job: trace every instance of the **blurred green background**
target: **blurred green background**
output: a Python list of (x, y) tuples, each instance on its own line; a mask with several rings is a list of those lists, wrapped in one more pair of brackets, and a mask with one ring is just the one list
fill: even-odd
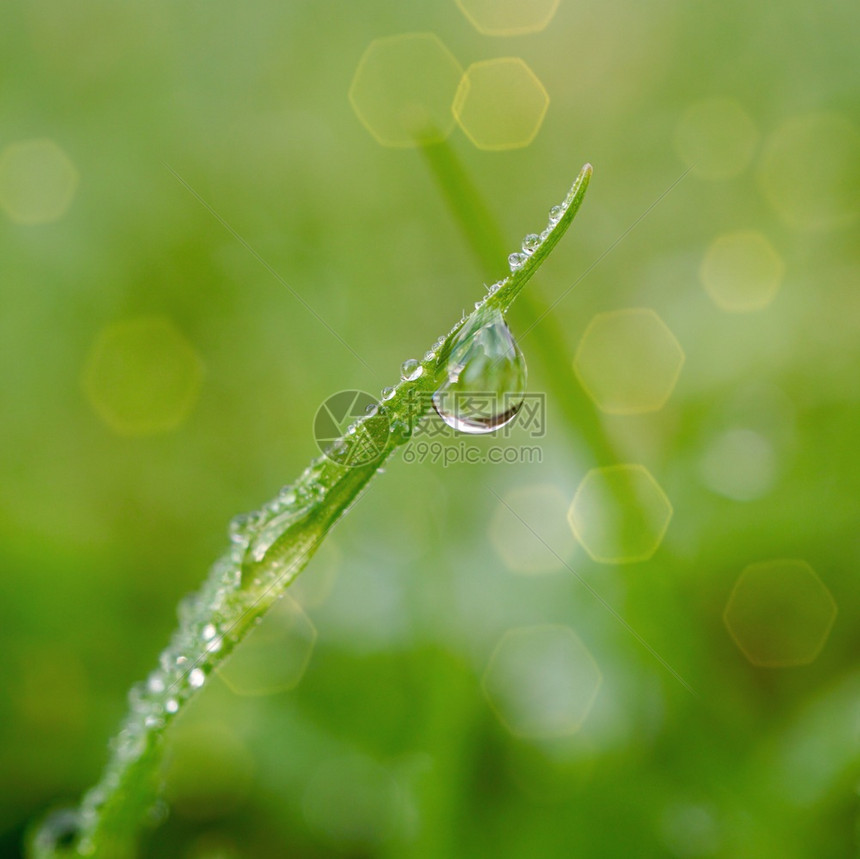
[[(391, 385), (404, 358), (420, 356), (501, 273), (478, 266), (419, 149), (379, 145), (380, 124), (445, 118), (465, 69), (448, 141), (511, 243), (543, 224), (584, 161), (596, 166), (578, 221), (528, 290), (553, 314), (522, 339), (533, 392), (550, 391), (541, 463), (483, 465), (393, 462), (337, 530), (248, 648), (247, 669), (216, 675), (172, 730), (166, 774), (169, 815), (144, 841), (142, 855), (196, 859), (273, 856), (423, 857), (522, 856), (839, 857), (860, 855), (860, 614), (858, 178), (860, 174), (860, 8), (856, 3), (610, 2), (470, 2), (471, 21), (456, 4), (149, 2), (5, 0), (0, 8), (0, 648), (0, 851), (17, 856), (27, 824), (46, 809), (74, 801), (99, 775), (130, 684), (146, 676), (175, 623), (175, 603), (198, 584), (226, 541), (226, 521), (270, 497), (317, 453), (310, 427), (318, 405), (336, 390)], [(439, 39), (403, 43), (360, 85), (352, 80), (373, 39), (418, 33)], [(613, 461), (589, 446), (557, 401), (560, 391), (583, 401), (583, 424), (596, 419)], [(591, 468), (626, 463), (619, 509), (604, 491), (620, 472), (596, 471), (573, 498)], [(548, 361), (531, 360), (547, 324), (564, 332)], [(359, 361), (296, 299), (296, 292), (366, 363)], [(396, 106), (416, 92), (427, 96), (414, 113)]]

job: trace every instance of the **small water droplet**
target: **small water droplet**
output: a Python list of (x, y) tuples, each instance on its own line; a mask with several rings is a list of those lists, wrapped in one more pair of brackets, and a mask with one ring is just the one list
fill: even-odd
[(204, 626), (201, 634), (204, 641), (210, 641), (215, 637), (217, 633), (217, 629), (214, 624), (209, 623)]
[(412, 434), (412, 428), (408, 422), (401, 419), (397, 419), (391, 423), (389, 431), (399, 443), (401, 443), (409, 439)]
[(528, 255), (520, 252), (511, 253), (508, 259), (509, 266), (512, 272), (521, 269), (528, 259)]
[(426, 363), (432, 362), (436, 357), (436, 353), (431, 350), (427, 351), (423, 357), (423, 361)]
[(239, 514), (230, 521), (229, 528), (229, 537), (232, 542), (247, 544), (249, 538), (249, 534), (254, 518), (254, 514)]
[(549, 220), (550, 224), (554, 226), (556, 224), (560, 221), (563, 215), (565, 210), (563, 205), (555, 205), (550, 209), (549, 216)]
[(443, 335), (438, 338), (434, 343), (432, 348), (437, 351), (443, 346), (447, 338)]
[(396, 390), (394, 387), (388, 386), (383, 388), (381, 392), (381, 396), (383, 401), (387, 401), (393, 398), (395, 394)]
[(206, 647), (207, 651), (214, 653), (219, 651), (222, 646), (222, 639), (220, 636), (214, 638), (207, 643)]
[(472, 434), (488, 433), (505, 425), (514, 419), (523, 402), (527, 373), (525, 360), (500, 312), (495, 309), (460, 334), (452, 349), (447, 371), (448, 379), (434, 394), (433, 401), (436, 411), (449, 426), (459, 431)]
[(494, 294), (500, 289), (504, 282), (505, 281), (498, 281), (492, 285), (487, 289), (490, 295)]
[(177, 700), (171, 697), (165, 704), (165, 711), (171, 714), (175, 714), (179, 710), (179, 705)]
[(206, 678), (204, 672), (199, 668), (194, 668), (189, 675), (189, 684), (194, 688), (200, 688), (204, 683)]
[(147, 687), (150, 692), (154, 694), (158, 694), (164, 691), (165, 687), (164, 680), (160, 673), (154, 672), (148, 677)]
[(403, 364), (401, 368), (401, 379), (404, 381), (413, 381), (417, 379), (422, 375), (423, 369), (422, 367), (416, 359), (407, 359)]
[(532, 233), (527, 235), (522, 242), (522, 248), (523, 252), (529, 255), (535, 252), (541, 243), (541, 237), (537, 234)]
[(376, 415), (379, 411), (379, 403), (372, 403), (367, 405), (365, 409), (365, 413), (368, 417), (372, 417)]
[(61, 851), (71, 848), (79, 836), (80, 828), (80, 821), (78, 813), (72, 809), (64, 809), (52, 813), (44, 820), (35, 839), (36, 848), (47, 851)]
[(291, 484), (290, 484), (283, 487), (280, 491), (277, 498), (277, 506), (282, 507), (291, 506), (295, 504), (297, 500), (297, 495), (295, 487)]

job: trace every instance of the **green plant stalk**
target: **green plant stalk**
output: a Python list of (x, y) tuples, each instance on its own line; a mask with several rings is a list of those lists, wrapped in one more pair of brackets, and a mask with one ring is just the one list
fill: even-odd
[[(614, 446), (607, 436), (595, 406), (571, 371), (572, 358), (568, 352), (568, 344), (556, 316), (547, 313), (539, 297), (533, 291), (522, 294), (517, 306), (517, 314), (524, 330), (530, 331), (538, 322), (541, 326), (540, 335), (529, 340), (529, 349), (536, 355), (555, 407), (561, 410), (566, 427), (575, 439), (584, 441), (597, 465), (606, 465), (619, 461)], [(496, 220), (446, 140), (421, 150), (450, 211), (461, 227), (471, 250), (482, 269), (487, 272), (495, 271), (504, 263), (507, 245)], [(559, 373), (560, 364), (565, 372)]]
[[(401, 381), (377, 415), (360, 419), (325, 455), (312, 461), (299, 478), (256, 513), (235, 518), (230, 526), (231, 549), (215, 564), (200, 591), (180, 602), (178, 627), (147, 680), (133, 687), (129, 695), (130, 710), (111, 746), (111, 756), (100, 782), (85, 795), (76, 814), (77, 834), (58, 843), (56, 818), (48, 818), (30, 840), (30, 854), (39, 859), (84, 856), (124, 859), (135, 856), (137, 837), (158, 797), (160, 764), (165, 733), (170, 723), (303, 568), (337, 520), (347, 512), (390, 455), (410, 438), (414, 427), (431, 408), (431, 396), (446, 377), (448, 356), (460, 330), (509, 308), (566, 231), (582, 203), (593, 169), (585, 164), (563, 203), (561, 217), (547, 228), (542, 241), (522, 267), (508, 275), (442, 338), (421, 364), (421, 375), (410, 381)], [(374, 453), (369, 462), (359, 457), (371, 442)]]

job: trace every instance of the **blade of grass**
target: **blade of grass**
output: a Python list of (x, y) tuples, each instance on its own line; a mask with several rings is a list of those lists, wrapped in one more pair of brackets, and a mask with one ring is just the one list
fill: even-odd
[(136, 855), (136, 840), (158, 795), (160, 761), (166, 731), (171, 722), (307, 563), (336, 521), (348, 512), (387, 459), (410, 438), (415, 425), (431, 409), (431, 397), (445, 377), (447, 358), (458, 332), (496, 310), (505, 312), (569, 227), (583, 199), (592, 170), (586, 164), (565, 199), (562, 214), (524, 265), (506, 278), (434, 346), (434, 354), (423, 361), (420, 375), (397, 385), (392, 397), (381, 405), (379, 413), (362, 418), (330, 448), (329, 454), (313, 461), (300, 477), (254, 514), (235, 518), (230, 527), (231, 548), (214, 566), (200, 590), (179, 605), (179, 625), (159, 659), (158, 667), (129, 693), (129, 712), (111, 746), (111, 755), (100, 782), (85, 795), (75, 815), (76, 832), (69, 834), (67, 811), (60, 826), (56, 817), (48, 818), (30, 840), (30, 854), (38, 859), (83, 856), (123, 859)]

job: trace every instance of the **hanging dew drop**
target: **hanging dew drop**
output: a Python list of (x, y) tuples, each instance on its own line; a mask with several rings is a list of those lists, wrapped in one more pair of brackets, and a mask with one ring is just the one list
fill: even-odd
[(518, 412), (524, 399), (527, 373), (525, 360), (500, 312), (494, 309), (460, 336), (452, 349), (447, 370), (449, 379), (434, 393), (433, 404), (440, 417), (455, 430), (471, 434), (485, 434), (500, 428), (511, 422)]
[(422, 375), (423, 369), (422, 367), (416, 359), (407, 359), (403, 364), (401, 368), (401, 379), (404, 381), (413, 381), (417, 379)]

